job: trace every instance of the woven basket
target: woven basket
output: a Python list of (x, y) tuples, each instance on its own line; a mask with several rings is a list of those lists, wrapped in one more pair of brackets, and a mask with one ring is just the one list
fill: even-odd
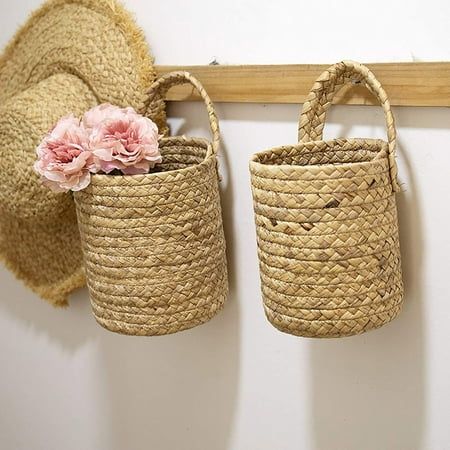
[(208, 95), (196, 79), (186, 72), (174, 72), (164, 76), (154, 83), (149, 92), (147, 105), (150, 115), (160, 108), (167, 90), (174, 85), (188, 83), (197, 89), (206, 104), (213, 136), (212, 143), (204, 139), (180, 137), (164, 137), (159, 144), (163, 161), (158, 167), (162, 171), (144, 175), (124, 176), (94, 175), (90, 185), (84, 190), (74, 194), (85, 262), (87, 280), (94, 315), (99, 324), (111, 331), (133, 335), (163, 335), (194, 327), (211, 319), (223, 306), (228, 291), (225, 246), (218, 186), (217, 155), (220, 136), (216, 114)]
[[(250, 163), (251, 178), (256, 222), (262, 291), (265, 311), (269, 321), (281, 331), (305, 337), (338, 337), (358, 334), (381, 326), (394, 319), (400, 311), (403, 297), (396, 203), (395, 194), (398, 190), (395, 151), (396, 134), (392, 112), (385, 92), (372, 73), (363, 65), (353, 62), (342, 62), (332, 66), (320, 76), (304, 104), (299, 126), (299, 144), (274, 148), (254, 155)], [(326, 114), (337, 91), (348, 82), (361, 83), (373, 93), (383, 107), (387, 125), (388, 142), (375, 139), (339, 139), (324, 141), (322, 136)]]

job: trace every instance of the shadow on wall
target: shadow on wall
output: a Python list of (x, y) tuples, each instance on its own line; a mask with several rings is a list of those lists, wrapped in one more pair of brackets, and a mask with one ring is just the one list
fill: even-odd
[(0, 283), (3, 292), (9, 293), (1, 296), (1, 307), (8, 315), (24, 324), (37, 335), (46, 337), (51, 343), (56, 345), (69, 354), (73, 354), (86, 343), (93, 340), (99, 333), (98, 327), (92, 317), (87, 289), (80, 289), (70, 297), (70, 308), (55, 308), (41, 300), (5, 269), (0, 272), (1, 279)]
[(399, 217), (403, 275), (405, 286), (405, 301), (403, 311), (396, 320), (380, 329), (359, 336), (333, 340), (311, 340), (310, 346), (311, 388), (311, 428), (315, 450), (357, 450), (402, 449), (414, 450), (421, 449), (426, 411), (425, 396), (425, 378), (423, 296), (421, 274), (421, 266), (423, 249), (421, 215), (414, 177), (406, 155), (398, 145), (407, 170), (407, 191), (397, 196)]
[[(30, 329), (46, 336), (51, 343), (61, 347), (65, 353), (75, 354), (77, 349), (94, 340), (98, 346), (95, 384), (101, 386), (100, 396), (105, 396), (108, 430), (99, 430), (107, 433), (108, 448), (112, 450), (183, 449), (227, 450), (229, 444), (238, 394), (239, 361), (240, 357), (239, 312), (236, 296), (235, 275), (234, 270), (236, 266), (233, 242), (231, 207), (233, 202), (230, 182), (221, 183), (222, 205), (227, 246), (230, 295), (223, 311), (209, 322), (196, 328), (172, 335), (150, 338), (122, 336), (108, 332), (96, 324), (91, 313), (87, 290), (83, 289), (73, 295), (68, 310), (57, 310), (42, 303), (11, 275), (5, 272), (11, 295), (2, 300), (1, 307), (15, 319), (25, 323)], [(224, 150), (221, 159), (221, 170), (230, 176)]]
[(99, 359), (97, 363), (93, 362), (96, 376), (95, 384), (101, 386), (107, 405), (107, 421), (111, 430), (106, 432), (110, 450), (178, 449), (192, 449), (227, 450), (238, 394), (239, 336), (239, 324), (238, 309), (232, 282), (230, 286), (230, 297), (223, 311), (208, 323), (188, 331), (168, 336), (146, 338), (121, 336), (108, 332), (97, 325), (91, 313), (87, 290), (83, 289), (72, 295), (69, 310), (57, 310), (44, 304), (5, 271), (9, 295), (2, 299), (1, 307), (7, 314), (23, 323), (39, 337), (43, 336), (66, 353), (75, 355), (78, 349), (93, 341), (97, 342)]

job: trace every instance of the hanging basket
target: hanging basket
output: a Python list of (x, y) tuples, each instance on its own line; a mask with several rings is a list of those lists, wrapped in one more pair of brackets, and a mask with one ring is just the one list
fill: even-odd
[(187, 72), (175, 72), (163, 76), (150, 87), (147, 104), (150, 116), (160, 108), (168, 89), (175, 85), (189, 83), (198, 91), (206, 104), (213, 138), (212, 142), (202, 139), (177, 136), (163, 138), (159, 144), (163, 160), (158, 172), (131, 176), (93, 175), (91, 183), (85, 190), (75, 193), (78, 223), (81, 236), (88, 286), (94, 315), (99, 324), (111, 331), (132, 335), (163, 335), (191, 328), (210, 320), (222, 307), (227, 296), (227, 271), (224, 238), (218, 185), (217, 156), (220, 138), (218, 122), (214, 108), (207, 94), (198, 81)]
[[(299, 144), (274, 148), (254, 155), (250, 163), (251, 178), (256, 222), (262, 291), (267, 319), (279, 330), (295, 335), (309, 337), (337, 337), (353, 335), (377, 328), (393, 320), (400, 312), (403, 296), (396, 202), (395, 194), (398, 190), (395, 151), (396, 132), (390, 105), (384, 90), (368, 68), (355, 62), (342, 62), (332, 66), (320, 76), (304, 104), (299, 126)], [(349, 139), (321, 140), (327, 112), (336, 93), (342, 86), (350, 82), (362, 84), (371, 91), (382, 105), (386, 119), (388, 142), (376, 139)]]

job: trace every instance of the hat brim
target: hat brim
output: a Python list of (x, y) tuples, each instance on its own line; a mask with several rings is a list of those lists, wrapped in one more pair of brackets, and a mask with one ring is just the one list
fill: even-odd
[[(0, 145), (0, 236), (0, 257), (8, 267), (34, 291), (52, 304), (59, 306), (66, 305), (69, 293), (85, 284), (80, 244), (71, 194), (52, 194), (44, 187), (33, 170), (35, 148), (50, 126), (62, 115), (70, 113), (80, 114), (86, 107), (105, 102), (142, 110), (146, 90), (156, 78), (153, 63), (143, 33), (136, 25), (130, 14), (114, 0), (50, 0), (33, 14), (8, 45), (0, 59), (0, 106), (3, 118), (0, 122), (0, 138), (8, 136)], [(80, 102), (76, 103), (76, 92), (71, 94), (71, 101), (65, 103), (64, 97), (71, 76), (84, 85), (80, 94)], [(162, 109), (153, 118), (161, 128), (165, 123), (165, 114)], [(61, 77), (61, 93), (54, 91)], [(49, 91), (47, 100), (45, 97), (45, 86), (53, 86)], [(52, 108), (53, 102), (60, 106)]]

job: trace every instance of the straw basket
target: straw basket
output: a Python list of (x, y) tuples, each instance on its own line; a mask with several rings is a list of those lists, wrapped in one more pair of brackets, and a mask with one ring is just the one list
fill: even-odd
[(77, 215), (93, 312), (99, 324), (111, 331), (133, 335), (159, 335), (173, 333), (199, 325), (211, 319), (222, 307), (227, 295), (227, 271), (224, 238), (218, 185), (217, 158), (220, 137), (217, 117), (208, 95), (196, 79), (186, 72), (175, 72), (163, 76), (150, 87), (147, 106), (151, 112), (159, 109), (168, 89), (175, 85), (189, 83), (197, 90), (206, 104), (213, 138), (212, 142), (200, 138), (168, 137), (162, 139), (160, 145), (163, 162), (159, 167), (161, 171), (143, 175), (126, 176), (94, 175), (91, 183), (85, 190), (75, 193)]
[[(250, 169), (256, 221), (261, 281), (265, 312), (269, 321), (281, 331), (296, 335), (310, 337), (338, 337), (358, 334), (381, 326), (394, 319), (401, 310), (403, 294), (395, 192), (398, 191), (395, 146), (396, 134), (392, 112), (385, 92), (372, 73), (363, 65), (353, 62), (342, 62), (332, 66), (320, 76), (304, 104), (299, 126), (299, 144), (274, 148), (254, 155), (250, 163)], [(322, 137), (326, 114), (337, 91), (348, 82), (361, 83), (374, 94), (383, 107), (387, 126), (388, 142), (375, 139), (339, 139), (324, 141)]]

